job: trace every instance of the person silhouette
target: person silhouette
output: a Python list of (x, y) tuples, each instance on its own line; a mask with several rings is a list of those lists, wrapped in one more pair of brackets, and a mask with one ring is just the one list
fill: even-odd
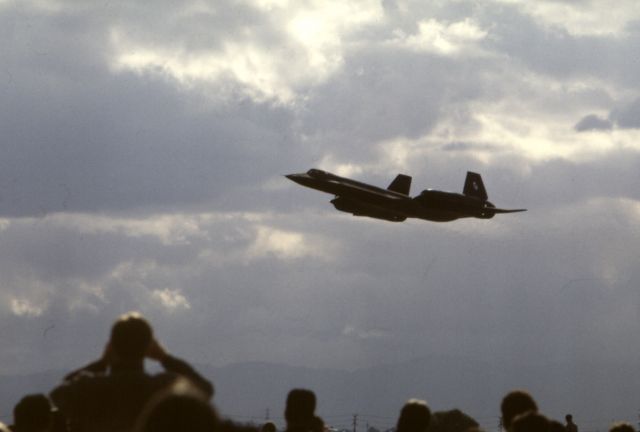
[(573, 422), (573, 418), (572, 414), (567, 414), (565, 417), (566, 423), (565, 428), (567, 432), (578, 432), (578, 429), (577, 425)]
[[(149, 399), (160, 390), (168, 388), (180, 377), (186, 378), (208, 398), (212, 397), (214, 391), (213, 385), (199, 374), (186, 362), (169, 354), (154, 337), (150, 324), (137, 311), (121, 316), (112, 326), (110, 338), (101, 358), (67, 375), (62, 384), (55, 388), (50, 395), (53, 402), (67, 419), (71, 432), (129, 431), (133, 426), (135, 420)], [(144, 358), (159, 362), (165, 371), (155, 375), (147, 374), (144, 369)]]
[(522, 414), (518, 415), (512, 420), (509, 431), (512, 432), (549, 432), (550, 428), (550, 422), (546, 417), (534, 411), (529, 411)]
[(262, 426), (261, 425), (260, 432), (277, 432), (277, 428), (274, 422), (270, 421), (266, 421)]
[(317, 429), (318, 420), (323, 421), (314, 415), (316, 405), (316, 396), (311, 390), (305, 389), (292, 389), (287, 396), (285, 410), (286, 432), (308, 432)]
[(417, 399), (410, 399), (405, 404), (401, 410), (396, 427), (396, 432), (425, 432), (429, 425), (431, 417), (431, 412), (425, 401)]
[(171, 387), (160, 392), (151, 398), (136, 421), (134, 432), (174, 432), (178, 431), (201, 432), (215, 432), (220, 430), (220, 421), (216, 412), (208, 402), (208, 397), (200, 391), (189, 381), (180, 377)]
[(630, 423), (624, 422), (617, 422), (613, 424), (612, 424), (609, 430), (609, 432), (636, 432), (632, 425)]
[(538, 411), (537, 405), (532, 397), (528, 392), (521, 390), (514, 390), (505, 395), (502, 401), (501, 405), (502, 423), (505, 430), (510, 430), (512, 421), (519, 415), (529, 411), (536, 412)]

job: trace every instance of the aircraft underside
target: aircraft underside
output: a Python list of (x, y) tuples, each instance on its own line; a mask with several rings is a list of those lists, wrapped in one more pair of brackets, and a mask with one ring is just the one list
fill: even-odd
[(437, 222), (446, 222), (467, 217), (474, 217), (470, 214), (463, 214), (435, 209), (422, 209), (411, 211), (399, 209), (394, 210), (390, 210), (388, 206), (382, 207), (375, 204), (346, 198), (337, 196), (331, 202), (337, 210), (349, 213), (355, 216), (361, 216), (395, 222), (401, 222), (409, 218), (417, 218)]

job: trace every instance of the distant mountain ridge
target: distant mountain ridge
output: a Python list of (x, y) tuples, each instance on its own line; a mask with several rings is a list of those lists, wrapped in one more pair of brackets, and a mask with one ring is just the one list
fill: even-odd
[[(474, 417), (486, 428), (494, 430), (498, 420), (500, 399), (508, 391), (515, 388), (525, 388), (533, 394), (543, 412), (555, 418), (563, 418), (568, 411), (585, 426), (581, 430), (588, 431), (590, 425), (606, 426), (612, 419), (635, 421), (639, 405), (640, 381), (635, 366), (610, 363), (552, 364), (541, 366), (519, 366), (509, 363), (497, 364), (459, 357), (434, 356), (401, 363), (365, 368), (353, 371), (309, 368), (258, 362), (233, 364), (221, 367), (197, 365), (197, 369), (214, 382), (216, 389), (214, 401), (221, 414), (242, 421), (261, 422), (268, 416), (279, 425), (283, 425), (284, 400), (290, 388), (301, 387), (313, 389), (318, 397), (318, 412), (328, 424), (340, 427), (351, 427), (353, 414), (358, 414), (362, 427), (367, 423), (380, 429), (392, 426), (404, 401), (412, 397), (426, 399), (434, 411), (459, 408)], [(14, 405), (24, 394), (50, 391), (68, 371), (49, 371), (29, 375), (11, 376), (0, 376), (0, 421), (11, 422), (11, 413)]]

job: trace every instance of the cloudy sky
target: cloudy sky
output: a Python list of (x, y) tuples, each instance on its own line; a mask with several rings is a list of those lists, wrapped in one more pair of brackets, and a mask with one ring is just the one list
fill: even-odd
[[(584, 358), (628, 363), (640, 360), (640, 269), (637, 264), (640, 241), (640, 14), (636, 0), (620, 0), (614, 9), (605, 0), (357, 1), (220, 0), (172, 2), (0, 0), (0, 335), (0, 374), (11, 374), (77, 366), (100, 353), (113, 319), (120, 313), (139, 309), (151, 319), (160, 340), (173, 352), (196, 362), (218, 365), (254, 360), (320, 367), (351, 369), (438, 354), (495, 360), (572, 362)], [(502, 207), (529, 208), (526, 213), (442, 224), (412, 220), (399, 224), (354, 217), (334, 210), (327, 195), (300, 187), (281, 176), (315, 167), (385, 186), (399, 171), (413, 176), (414, 193), (425, 187), (461, 192), (466, 170), (481, 172), (492, 201)]]

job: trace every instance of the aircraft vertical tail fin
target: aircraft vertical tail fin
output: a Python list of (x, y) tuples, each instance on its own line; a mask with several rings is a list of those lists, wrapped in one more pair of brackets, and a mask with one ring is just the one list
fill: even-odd
[(472, 172), (467, 172), (463, 192), (464, 195), (475, 197), (485, 201), (489, 198), (486, 191), (480, 174)]
[(388, 187), (387, 190), (393, 191), (407, 195), (409, 195), (412, 178), (413, 177), (402, 174), (398, 174)]

